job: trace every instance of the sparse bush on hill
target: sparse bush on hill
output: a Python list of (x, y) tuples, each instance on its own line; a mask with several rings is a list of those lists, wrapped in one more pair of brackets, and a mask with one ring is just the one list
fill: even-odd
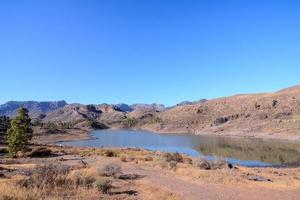
[(103, 124), (99, 122), (93, 120), (89, 120), (87, 124), (88, 126), (94, 129), (106, 129), (107, 127)]
[(154, 117), (152, 121), (154, 123), (162, 123), (162, 119), (159, 117)]
[(137, 121), (134, 117), (132, 118), (127, 118), (125, 122), (124, 123), (125, 126), (130, 127), (134, 126), (137, 122)]

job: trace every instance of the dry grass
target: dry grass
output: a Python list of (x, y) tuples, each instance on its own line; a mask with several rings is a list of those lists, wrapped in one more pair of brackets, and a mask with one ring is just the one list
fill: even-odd
[[(300, 168), (281, 169), (271, 168), (258, 168), (238, 167), (238, 169), (228, 169), (228, 168), (209, 170), (200, 169), (189, 162), (180, 162), (176, 163), (176, 170), (170, 170), (169, 162), (166, 162), (167, 166), (163, 171), (158, 165), (159, 161), (162, 157), (162, 153), (156, 152), (152, 152), (136, 149), (110, 149), (118, 157), (106, 157), (105, 153), (105, 149), (97, 148), (60, 148), (50, 147), (53, 152), (58, 152), (63, 151), (75, 155), (81, 153), (84, 158), (94, 160), (93, 164), (85, 168), (79, 167), (72, 169), (67, 178), (73, 181), (66, 187), (55, 187), (51, 189), (51, 196), (46, 196), (46, 191), (35, 188), (23, 188), (18, 186), (17, 182), (25, 177), (17, 174), (10, 179), (4, 178), (0, 178), (0, 199), (8, 200), (13, 199), (29, 200), (34, 199), (51, 199), (55, 200), (66, 199), (134, 199), (137, 197), (121, 192), (123, 191), (136, 190), (138, 199), (164, 199), (168, 200), (179, 199), (178, 197), (171, 193), (155, 186), (153, 181), (148, 183), (149, 179), (145, 178), (138, 180), (133, 180), (127, 181), (110, 178), (118, 189), (112, 189), (113, 192), (120, 192), (123, 194), (110, 195), (112, 194), (103, 194), (96, 189), (94, 184), (91, 184), (91, 177), (96, 179), (102, 177), (97, 172), (98, 168), (113, 162), (122, 165), (122, 170), (125, 175), (127, 170), (123, 170), (123, 166), (136, 166), (140, 168), (146, 167), (147, 170), (157, 170), (164, 174), (170, 174), (188, 182), (192, 182), (201, 185), (209, 184), (228, 185), (246, 188), (255, 188), (258, 190), (265, 188), (269, 188), (275, 191), (286, 191), (291, 190), (300, 191)], [(36, 164), (28, 164), (25, 159), (25, 163), (1, 165), (0, 167), (14, 169), (33, 169)], [(244, 174), (252, 174), (271, 179), (274, 182), (257, 182), (246, 179)], [(126, 157), (126, 163), (121, 162), (121, 157)], [(188, 156), (183, 156), (182, 161), (187, 160)], [(134, 158), (132, 160), (127, 158)]]
[(141, 199), (146, 200), (152, 200), (156, 199), (163, 200), (179, 200), (180, 198), (174, 194), (171, 193), (163, 190), (161, 188), (155, 187), (148, 183), (144, 181), (145, 182), (140, 182), (135, 185), (135, 187), (139, 190)]
[(94, 189), (90, 189), (88, 190), (84, 188), (69, 188), (68, 190), (64, 190), (57, 188), (52, 188), (52, 190), (51, 195), (47, 195), (47, 191), (44, 191), (36, 188), (28, 189), (20, 187), (17, 186), (17, 181), (8, 181), (10, 182), (1, 183), (0, 181), (0, 199), (7, 200), (29, 200), (42, 199), (53, 200), (74, 199), (94, 199), (99, 196), (99, 193)]
[[(225, 169), (209, 170), (199, 169), (187, 164), (177, 164), (176, 174), (183, 176), (187, 179), (191, 179), (191, 180), (196, 178), (199, 183), (206, 184), (210, 183), (215, 184), (233, 185), (240, 186), (250, 187), (269, 188), (281, 190), (300, 190), (300, 168), (283, 169), (269, 168), (256, 168), (242, 167), (238, 167), (238, 169)], [(251, 174), (264, 177), (272, 180), (272, 182), (259, 182), (248, 180), (245, 176), (245, 174)]]

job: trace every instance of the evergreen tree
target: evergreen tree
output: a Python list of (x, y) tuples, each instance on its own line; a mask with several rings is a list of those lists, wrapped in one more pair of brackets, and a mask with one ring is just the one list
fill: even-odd
[(10, 121), (9, 117), (4, 116), (0, 116), (0, 143), (6, 143), (6, 135), (7, 131), (10, 127)]
[(28, 143), (28, 141), (32, 139), (33, 131), (31, 128), (31, 120), (28, 114), (28, 110), (24, 108), (20, 108), (16, 117), (16, 118), (11, 121), (11, 127), (8, 131), (7, 135), (8, 139), (8, 146), (9, 154), (12, 158), (16, 156), (18, 151), (25, 151)]

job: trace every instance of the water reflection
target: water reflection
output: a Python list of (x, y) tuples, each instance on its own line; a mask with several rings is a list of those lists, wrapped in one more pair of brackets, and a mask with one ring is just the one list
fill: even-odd
[(219, 157), (228, 157), (237, 159), (242, 160), (256, 160), (262, 162), (276, 164), (291, 164), (300, 163), (300, 147), (299, 143), (294, 143), (278, 141), (274, 141), (258, 139), (244, 139), (213, 138), (206, 140), (206, 142), (199, 142), (196, 148), (200, 152), (205, 155), (213, 155)]
[(120, 130), (102, 130), (100, 131), (92, 131), (91, 134), (94, 139), (89, 140), (66, 142), (63, 144), (78, 146), (89, 146), (94, 147), (98, 146), (111, 147), (137, 147), (152, 150), (158, 150), (163, 151), (184, 153), (193, 156), (204, 156), (210, 159), (223, 158), (233, 163), (248, 166), (262, 166), (300, 163), (300, 143), (296, 143), (256, 139), (231, 138), (216, 136), (199, 136), (188, 134), (160, 134), (144, 131)]

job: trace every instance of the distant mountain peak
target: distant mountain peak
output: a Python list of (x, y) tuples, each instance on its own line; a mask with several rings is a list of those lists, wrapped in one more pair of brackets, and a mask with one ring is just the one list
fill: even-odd
[(20, 107), (24, 107), (29, 110), (29, 114), (33, 117), (36, 117), (40, 115), (41, 114), (45, 114), (52, 111), (65, 106), (66, 104), (67, 106), (67, 102), (63, 100), (59, 101), (40, 101), (42, 102), (36, 101), (8, 101), (7, 103), (0, 105), (0, 116), (4, 115), (6, 116), (13, 117), (16, 115), (17, 111)]

